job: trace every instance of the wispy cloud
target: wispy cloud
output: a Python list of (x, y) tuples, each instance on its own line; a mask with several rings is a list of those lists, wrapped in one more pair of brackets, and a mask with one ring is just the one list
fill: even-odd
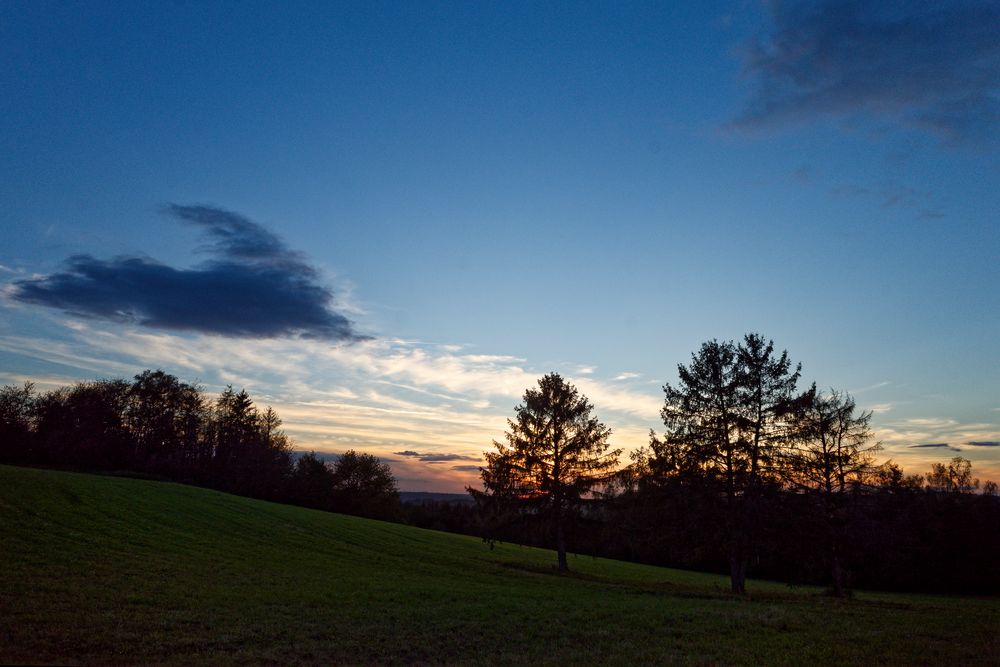
[(663, 404), (662, 393), (654, 392), (639, 392), (622, 386), (587, 378), (570, 379), (591, 401), (596, 407), (596, 412), (600, 415), (602, 411), (609, 409), (624, 414), (650, 421), (655, 426), (659, 421), (659, 414)]
[[(62, 323), (62, 341), (0, 337), (0, 350), (78, 370), (77, 377), (87, 378), (114, 373), (125, 378), (145, 368), (160, 368), (201, 384), (210, 392), (218, 391), (228, 382), (247, 389), (261, 405), (271, 405), (278, 411), (297, 447), (325, 452), (341, 452), (353, 448), (371, 452), (390, 461), (403, 489), (459, 490), (467, 484), (478, 484), (478, 460), (507, 429), (507, 419), (525, 392), (547, 369), (534, 369), (523, 359), (507, 355), (472, 354), (461, 346), (393, 340), (370, 340), (343, 347), (318, 339), (260, 338), (233, 339), (207, 335), (152, 331), (136, 326), (110, 326), (95, 320), (69, 320)], [(638, 391), (608, 378), (570, 378), (595, 405), (595, 414), (613, 429), (612, 445), (628, 449), (646, 444), (649, 427), (657, 426), (661, 395), (657, 388), (644, 386)]]
[(953, 419), (931, 417), (893, 420), (874, 425), (876, 436), (883, 444), (886, 456), (896, 459), (918, 472), (923, 472), (933, 461), (940, 461), (942, 454), (960, 453), (975, 461), (976, 469), (987, 478), (1000, 478), (1000, 424), (990, 423), (963, 422)]
[(883, 388), (890, 385), (892, 383), (889, 381), (882, 381), (874, 384), (851, 390), (850, 393), (854, 395), (860, 394)]
[(430, 463), (439, 463), (457, 461), (481, 461), (480, 457), (463, 455), (451, 453), (436, 453), (420, 452), (409, 450), (393, 452), (395, 455), (415, 458), (421, 462)]
[(844, 117), (864, 115), (899, 124), (924, 128), (952, 142), (994, 138), (1000, 119), (1000, 42), (997, 38), (997, 27), (1000, 23), (1000, 5), (990, 0), (952, 3), (868, 2), (861, 0), (770, 3), (774, 27), (746, 52), (745, 68), (756, 84), (749, 104), (732, 125), (738, 128), (756, 128), (810, 120), (820, 117)]
[(147, 257), (126, 256), (103, 260), (85, 254), (67, 258), (64, 270), (50, 275), (14, 281), (7, 296), (21, 302), (55, 308), (78, 316), (136, 324), (153, 329), (180, 330), (234, 337), (302, 337), (341, 341), (362, 340), (346, 317), (334, 309), (334, 291), (320, 282), (320, 274), (299, 252), (289, 249), (277, 235), (237, 213), (214, 207), (169, 205), (165, 211), (174, 219), (200, 228), (207, 242), (198, 249), (212, 258), (194, 268), (174, 268)]

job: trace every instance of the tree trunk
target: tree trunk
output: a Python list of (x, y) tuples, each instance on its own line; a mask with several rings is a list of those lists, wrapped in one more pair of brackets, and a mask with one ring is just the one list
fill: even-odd
[(730, 557), (731, 585), (731, 591), (736, 594), (744, 595), (746, 591), (745, 589), (746, 567), (747, 567), (746, 558), (740, 545), (734, 542)]
[(841, 547), (846, 537), (844, 510), (844, 495), (827, 494), (826, 499), (827, 536), (829, 544), (828, 551), (830, 559), (831, 591), (835, 597), (846, 597), (850, 595), (848, 581), (848, 571), (844, 566)]
[(832, 592), (835, 597), (847, 597), (846, 588), (844, 578), (844, 571), (841, 564), (841, 560), (838, 551), (835, 546), (832, 556), (831, 568), (832, 582)]
[(568, 572), (568, 566), (566, 550), (566, 545), (564, 529), (564, 521), (561, 511), (556, 519), (555, 534), (558, 558), (558, 570), (561, 572)]
[(746, 559), (744, 530), (745, 524), (745, 508), (731, 490), (727, 495), (728, 514), (727, 521), (727, 528), (729, 535), (731, 588), (732, 592), (741, 595), (745, 594)]
[(748, 564), (749, 542), (749, 519), (753, 510), (750, 493), (753, 489), (748, 489), (743, 498), (731, 498), (730, 517), (730, 559), (731, 591), (736, 594), (743, 595), (747, 592), (745, 583)]

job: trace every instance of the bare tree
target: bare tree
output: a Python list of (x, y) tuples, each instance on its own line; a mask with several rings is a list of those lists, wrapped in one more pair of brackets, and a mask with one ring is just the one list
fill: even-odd
[(800, 399), (794, 414), (795, 437), (793, 446), (787, 453), (783, 468), (785, 481), (793, 488), (815, 494), (822, 523), (821, 538), (829, 564), (833, 594), (841, 598), (849, 592), (845, 560), (848, 496), (847, 491), (857, 488), (872, 475), (876, 453), (882, 449), (880, 443), (874, 442), (870, 424), (872, 412), (855, 413), (855, 400), (848, 394), (832, 390), (827, 394), (817, 392), (814, 387)]

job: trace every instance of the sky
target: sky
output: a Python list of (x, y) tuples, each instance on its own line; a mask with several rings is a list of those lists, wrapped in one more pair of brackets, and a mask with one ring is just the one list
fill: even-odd
[(704, 341), (760, 332), (802, 365), (802, 384), (847, 391), (872, 418), (883, 453), (914, 474), (957, 455), (971, 459), (976, 476), (1000, 480), (1000, 41), (1000, 6), (993, 2), (535, 2), (59, 3), (34, 0), (0, 3), (0, 385), (33, 381), (39, 389), (160, 368), (215, 393), (230, 383), (277, 410), (297, 448), (322, 452), (368, 451), (390, 463), (402, 490), (458, 492), (477, 481), (482, 455), (503, 433), (523, 393), (547, 372), (557, 371), (577, 386), (626, 451), (647, 443), (650, 429), (661, 430), (662, 389)]

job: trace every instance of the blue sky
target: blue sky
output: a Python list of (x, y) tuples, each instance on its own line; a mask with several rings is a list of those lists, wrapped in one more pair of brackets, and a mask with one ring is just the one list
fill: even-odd
[(0, 383), (32, 379), (41, 387), (159, 367), (214, 391), (231, 382), (276, 407), (299, 447), (328, 451), (363, 448), (391, 461), (404, 489), (460, 490), (528, 385), (545, 372), (558, 370), (581, 386), (622, 447), (639, 446), (658, 422), (661, 388), (704, 340), (760, 331), (802, 364), (805, 381), (849, 391), (873, 417), (886, 454), (914, 473), (960, 453), (981, 476), (1000, 479), (1000, 44), (1000, 12), (994, 3), (447, 3), (169, 3), (153, 4), (9, 2), (0, 6)]

